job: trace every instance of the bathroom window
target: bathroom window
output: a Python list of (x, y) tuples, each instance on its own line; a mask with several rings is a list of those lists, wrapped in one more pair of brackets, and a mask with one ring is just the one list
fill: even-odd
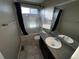
[(38, 14), (39, 13), (38, 9), (34, 8), (25, 7), (21, 7), (22, 13), (23, 14)]
[(22, 13), (23, 14), (30, 14), (30, 8), (26, 7), (21, 7)]
[(39, 16), (40, 18), (39, 13), (39, 9), (37, 8), (33, 8), (29, 7), (21, 6), (22, 13), (24, 25), (25, 29), (27, 33), (35, 33), (39, 32), (40, 24), (40, 19)]
[(48, 8), (46, 9), (41, 10), (42, 23), (42, 28), (49, 29), (50, 31), (51, 27), (51, 23), (53, 16), (53, 8), (51, 9)]
[(38, 9), (31, 8), (31, 14), (38, 14), (38, 12), (39, 14)]

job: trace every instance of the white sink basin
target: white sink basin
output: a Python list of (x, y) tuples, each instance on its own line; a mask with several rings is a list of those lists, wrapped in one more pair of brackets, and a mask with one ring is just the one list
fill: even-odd
[(62, 47), (62, 44), (57, 38), (53, 37), (47, 37), (45, 40), (46, 43), (49, 47), (57, 49)]
[(59, 37), (63, 38), (65, 42), (69, 43), (70, 44), (74, 43), (74, 40), (71, 38), (65, 35), (59, 35)]

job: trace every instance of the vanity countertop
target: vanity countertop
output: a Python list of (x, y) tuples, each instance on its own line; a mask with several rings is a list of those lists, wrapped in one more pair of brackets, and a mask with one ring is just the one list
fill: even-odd
[[(57, 59), (70, 59), (70, 58), (74, 52), (75, 50), (64, 43), (62, 41), (62, 47), (58, 49), (52, 48), (48, 46), (47, 45), (48, 48), (55, 57)], [(52, 37), (51, 36), (53, 37), (54, 36), (48, 33), (47, 34), (45, 33), (40, 33), (40, 35), (45, 43), (45, 39), (48, 37)]]

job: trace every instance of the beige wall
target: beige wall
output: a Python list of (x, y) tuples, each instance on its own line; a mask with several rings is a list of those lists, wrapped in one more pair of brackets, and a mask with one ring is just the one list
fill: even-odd
[(65, 5), (59, 7), (63, 9), (63, 13), (60, 23), (59, 28), (59, 32), (60, 32), (69, 36), (78, 41), (79, 41), (79, 1), (75, 2)]
[[(18, 48), (19, 42), (17, 38), (18, 38), (18, 31), (16, 21), (17, 20), (14, 7), (13, 0), (0, 0), (0, 51), (3, 55), (5, 59), (17, 59)], [(2, 26), (2, 24), (9, 24), (6, 26)]]

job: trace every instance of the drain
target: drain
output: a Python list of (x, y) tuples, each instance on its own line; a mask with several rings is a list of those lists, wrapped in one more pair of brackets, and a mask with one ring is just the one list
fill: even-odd
[(52, 44), (52, 46), (55, 46), (55, 44)]
[(24, 46), (22, 44), (21, 49), (21, 51), (24, 51)]

